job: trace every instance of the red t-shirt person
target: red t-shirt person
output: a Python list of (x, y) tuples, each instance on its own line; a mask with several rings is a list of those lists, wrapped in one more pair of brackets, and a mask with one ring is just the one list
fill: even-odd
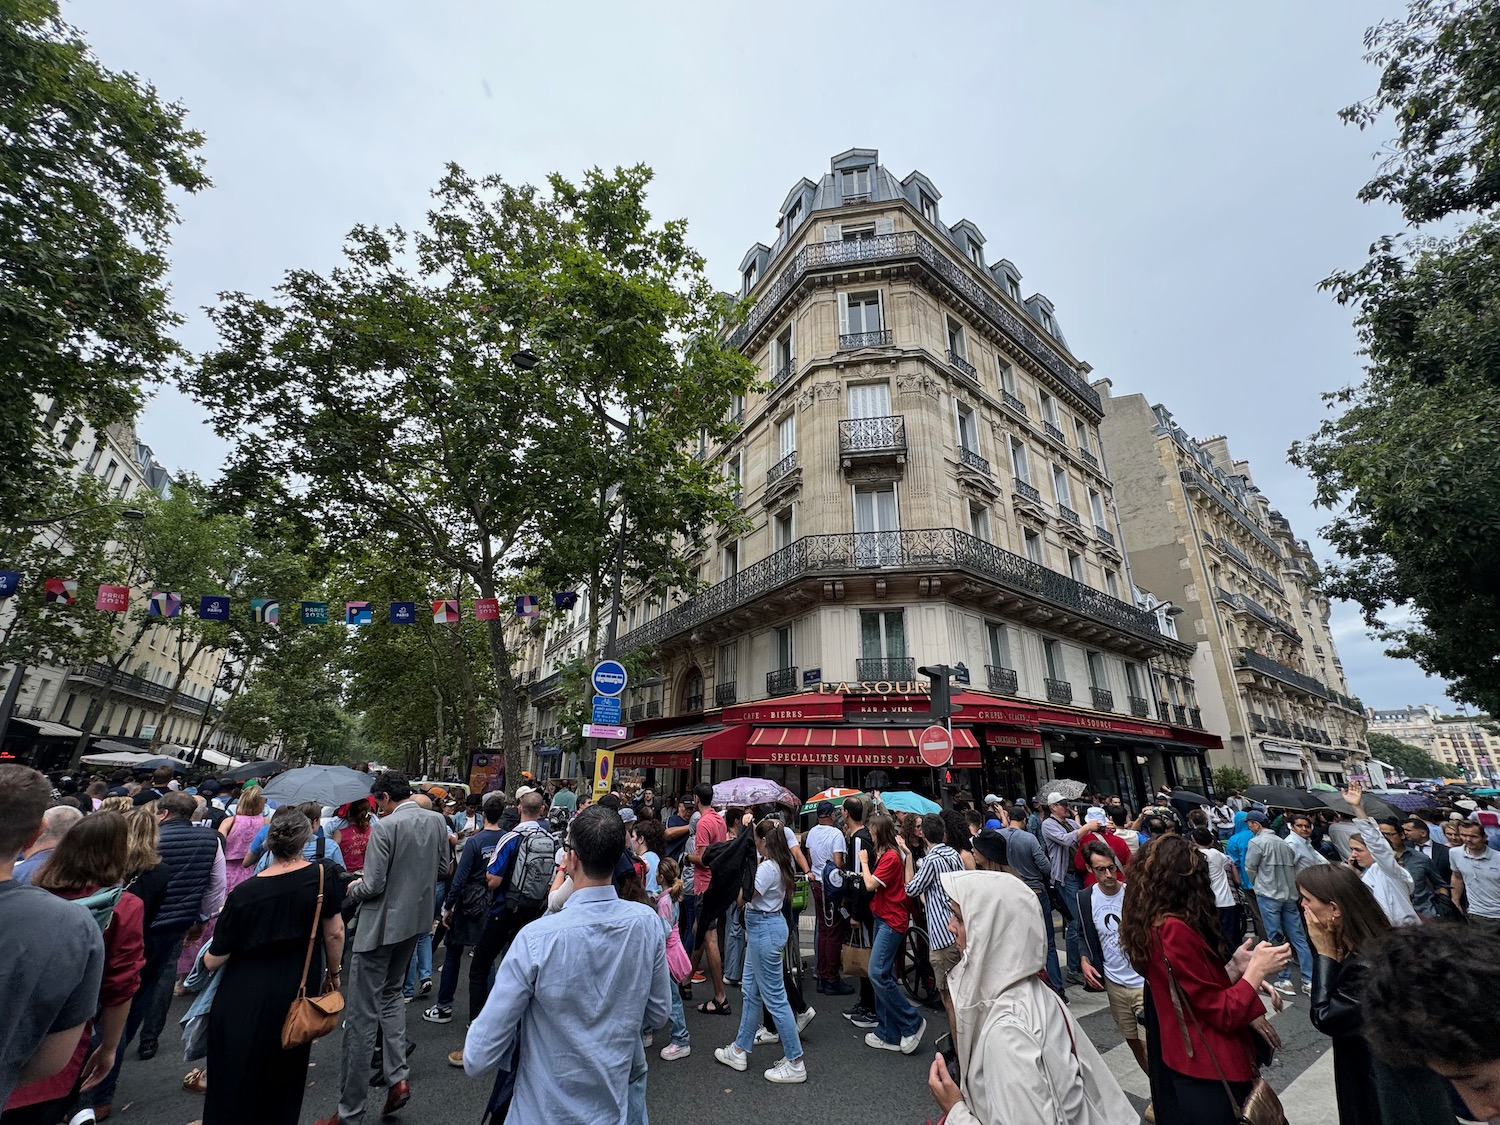
[(882, 886), (874, 893), (871, 905), (872, 913), (898, 933), (905, 933), (909, 926), (909, 912), (907, 906), (905, 864), (899, 849), (893, 848), (884, 852), (875, 864), (872, 873)]
[(1109, 833), (1097, 832), (1079, 836), (1074, 861), (1074, 868), (1084, 876), (1083, 885), (1087, 887), (1093, 886), (1097, 881), (1085, 859), (1084, 850), (1086, 844), (1092, 841), (1101, 841), (1107, 845), (1115, 855), (1122, 874), (1129, 862), (1131, 855), (1128, 845), (1118, 837)]

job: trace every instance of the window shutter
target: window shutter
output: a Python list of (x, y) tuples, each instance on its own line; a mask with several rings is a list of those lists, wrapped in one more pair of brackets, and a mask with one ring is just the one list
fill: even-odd
[(838, 294), (839, 310), (839, 332), (841, 336), (849, 335), (849, 320), (848, 295), (842, 292)]
[(842, 230), (840, 224), (826, 224), (823, 228), (823, 242), (837, 242), (842, 240)]
[(876, 235), (886, 235), (894, 233), (894, 221), (893, 217), (881, 217), (876, 220)]

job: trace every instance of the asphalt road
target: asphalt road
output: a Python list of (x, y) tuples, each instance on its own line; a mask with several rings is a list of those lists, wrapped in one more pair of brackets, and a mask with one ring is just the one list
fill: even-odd
[[(648, 1108), (654, 1125), (762, 1125), (766, 1122), (825, 1122), (853, 1114), (855, 1120), (916, 1125), (938, 1114), (925, 1085), (934, 1040), (948, 1029), (941, 1008), (925, 1012), (930, 1027), (922, 1049), (908, 1057), (864, 1046), (863, 1033), (840, 1016), (851, 998), (808, 996), (818, 1013), (804, 1035), (810, 1081), (797, 1087), (767, 1083), (760, 1074), (781, 1056), (776, 1046), (756, 1047), (748, 1071), (737, 1073), (714, 1061), (713, 1048), (731, 1041), (738, 1023), (738, 993), (731, 989), (732, 1019), (687, 1012), (694, 1053), (688, 1058), (667, 1064), (656, 1053), (668, 1041), (662, 1032), (649, 1052)], [(464, 1003), (462, 986), (455, 1023), (439, 1026), (422, 1021), (420, 1000), (408, 1006), (408, 1030), (417, 1047), (411, 1061), (413, 1098), (396, 1120), (429, 1125), (478, 1122), (489, 1092), (489, 1081), (473, 1081), (447, 1063), (447, 1052), (462, 1045)], [(178, 1000), (159, 1056), (144, 1064), (130, 1054), (123, 1070), (112, 1119), (124, 1125), (186, 1125), (201, 1118), (202, 1098), (181, 1089), (181, 1076), (189, 1069), (170, 1030), (187, 1006)], [(1069, 989), (1072, 1010), (1139, 1110), (1146, 1104), (1145, 1081), (1113, 1025), (1101, 996)], [(1274, 1021), (1286, 1045), (1266, 1077), (1282, 1091), (1328, 1051), (1329, 1041), (1308, 1024), (1306, 997), (1298, 995)], [(336, 1033), (314, 1044), (302, 1119), (304, 1125), (333, 1113), (338, 1099), (340, 1034)], [(1292, 1125), (1315, 1125), (1325, 1120), (1324, 1110), (1304, 1104), (1286, 1106)], [(369, 1122), (374, 1125), (385, 1091), (372, 1089)], [(698, 985), (698, 1000), (707, 999), (709, 987)]]

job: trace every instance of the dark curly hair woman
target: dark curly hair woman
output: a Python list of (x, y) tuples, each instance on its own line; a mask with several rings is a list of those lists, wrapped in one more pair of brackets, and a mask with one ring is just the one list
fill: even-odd
[[(1261, 943), (1252, 950), (1248, 941), (1230, 958), (1224, 946), (1206, 860), (1188, 840), (1176, 835), (1153, 836), (1131, 862), (1119, 933), (1122, 950), (1145, 981), (1148, 1055), (1155, 1120), (1162, 1125), (1233, 1125), (1259, 1073), (1256, 1031), (1275, 1047), (1280, 1043), (1267, 1023), (1259, 989), (1290, 958), (1290, 947)], [(1236, 1100), (1232, 1105), (1218, 1074), (1221, 1069)]]

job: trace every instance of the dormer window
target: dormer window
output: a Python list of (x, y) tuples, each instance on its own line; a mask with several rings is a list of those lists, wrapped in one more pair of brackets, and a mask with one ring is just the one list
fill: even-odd
[(797, 199), (786, 213), (784, 230), (786, 234), (790, 235), (803, 219), (803, 206), (802, 199)]
[(984, 269), (983, 252), (982, 246), (971, 240), (967, 243), (968, 255), (973, 263), (979, 268)]
[(1056, 325), (1054, 319), (1045, 307), (1039, 307), (1038, 311), (1041, 324), (1048, 333), (1055, 336), (1056, 334)]
[(1018, 303), (1022, 300), (1019, 282), (1008, 274), (1005, 278), (1005, 286), (1007, 294)]
[(753, 288), (758, 278), (758, 271), (757, 264), (753, 262), (744, 270), (744, 287), (746, 292)]
[(868, 196), (870, 192), (870, 167), (866, 167), (847, 169), (842, 172), (842, 195), (847, 202), (851, 197)]
[(929, 221), (935, 224), (939, 223), (937, 204), (935, 200), (924, 192), (919, 192), (919, 201), (921, 213)]
[(855, 225), (845, 224), (841, 226), (841, 236), (843, 241), (847, 242), (874, 239), (876, 235), (876, 227), (873, 223)]

